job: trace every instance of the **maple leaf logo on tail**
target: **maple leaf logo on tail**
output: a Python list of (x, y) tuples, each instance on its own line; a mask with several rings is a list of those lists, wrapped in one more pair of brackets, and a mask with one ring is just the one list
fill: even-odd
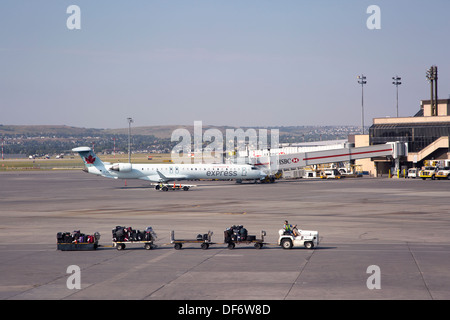
[(92, 155), (89, 155), (89, 157), (85, 157), (85, 160), (87, 164), (94, 164), (94, 163), (96, 159), (95, 157), (92, 157)]

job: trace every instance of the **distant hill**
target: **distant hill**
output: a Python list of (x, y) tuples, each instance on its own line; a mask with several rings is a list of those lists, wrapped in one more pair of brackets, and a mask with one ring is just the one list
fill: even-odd
[(0, 135), (25, 135), (36, 136), (41, 135), (45, 136), (52, 135), (74, 135), (74, 136), (90, 134), (95, 133), (101, 133), (105, 130), (102, 129), (82, 128), (63, 125), (0, 125)]
[[(243, 127), (221, 126), (202, 125), (203, 131), (213, 128), (221, 131), (224, 137), (227, 129), (243, 129), (244, 131), (250, 128), (258, 130), (259, 129), (278, 129), (280, 134), (280, 138), (288, 136), (293, 137), (304, 137), (312, 134), (317, 135), (320, 141), (320, 137), (325, 138), (325, 136), (331, 137), (331, 140), (340, 139), (346, 139), (349, 134), (357, 134), (361, 131), (360, 127), (354, 126), (289, 126), (253, 127)], [(173, 131), (181, 128), (186, 129), (193, 134), (194, 129), (193, 125), (168, 125), (166, 126), (157, 126), (131, 127), (132, 135), (151, 135), (163, 139), (170, 139)], [(123, 128), (121, 129), (106, 129), (102, 131), (109, 134), (121, 134), (128, 135), (128, 128)]]
[[(190, 132), (193, 133), (194, 128), (193, 125), (167, 125), (163, 126), (150, 126), (136, 127), (132, 127), (132, 134), (141, 135), (151, 135), (161, 139), (170, 139), (173, 131), (177, 129), (186, 129)], [(112, 134), (128, 134), (128, 128), (121, 129), (106, 129), (105, 132)], [(218, 129), (223, 132), (228, 128), (234, 128), (232, 127), (218, 126), (214, 126), (202, 125), (203, 130), (206, 130), (210, 128), (214, 128)]]
[[(58, 154), (62, 152), (69, 152), (72, 148), (83, 145), (94, 146), (97, 151), (109, 152), (113, 150), (120, 151), (126, 151), (128, 147), (128, 128), (112, 129), (81, 128), (63, 125), (0, 125), (0, 136), (5, 154)], [(279, 127), (252, 127), (252, 129), (279, 129), (279, 143), (301, 143), (306, 142), (347, 139), (349, 135), (359, 133), (361, 128), (354, 126), (283, 126)], [(182, 128), (187, 129), (193, 137), (194, 130), (193, 125), (182, 125), (178, 126), (170, 125), (166, 126), (131, 127), (133, 150), (137, 152), (155, 152), (166, 153), (171, 151), (178, 141), (172, 142), (171, 137), (174, 130)], [(227, 129), (241, 129), (245, 131), (249, 129), (248, 127), (214, 126), (202, 125), (203, 132), (211, 128), (220, 130), (225, 138)], [(268, 140), (271, 135), (268, 131)]]
[[(11, 135), (48, 136), (52, 135), (61, 136), (72, 136), (113, 135), (128, 135), (128, 128), (110, 129), (82, 128), (63, 125), (0, 125), (0, 135)], [(360, 128), (356, 126), (280, 126), (278, 127), (274, 126), (272, 127), (250, 127), (256, 129), (279, 129), (280, 137), (284, 136), (303, 137), (309, 135), (318, 135), (318, 137), (326, 135), (335, 135), (346, 138), (348, 134), (354, 134), (359, 132)], [(132, 135), (153, 136), (160, 139), (170, 139), (173, 131), (176, 129), (183, 128), (193, 133), (193, 125), (167, 125), (163, 126), (144, 126), (131, 128)], [(206, 125), (202, 125), (203, 131), (212, 128), (220, 130), (225, 135), (226, 129), (235, 129), (242, 128), (245, 132), (249, 127), (216, 126)]]

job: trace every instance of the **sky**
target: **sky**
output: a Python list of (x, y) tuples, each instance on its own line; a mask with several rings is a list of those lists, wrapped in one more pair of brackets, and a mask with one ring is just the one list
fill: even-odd
[[(193, 125), (195, 120), (207, 125), (226, 125), (239, 127), (325, 125), (361, 125), (362, 111), (361, 101), (362, 91), (356, 76), (363, 74), (368, 78), (364, 90), (364, 125), (371, 125), (374, 117), (396, 117), (396, 88), (392, 83), (392, 77), (398, 75), (403, 79), (399, 88), (399, 116), (412, 116), (420, 109), (420, 100), (430, 99), (430, 87), (425, 73), (433, 64), (438, 66), (439, 98), (450, 98), (450, 19), (450, 0), (369, 0), (133, 0), (129, 1), (107, 0), (1, 0), (0, 5), (0, 125), (63, 125), (91, 128), (123, 128), (128, 126), (127, 117), (134, 118), (133, 126), (172, 125)], [(80, 9), (79, 19), (74, 20), (73, 11), (66, 12), (72, 4)], [(366, 10), (372, 5), (378, 5), (380, 15)], [(78, 21), (81, 29), (68, 29), (68, 24)], [(367, 21), (379, 24), (380, 29), (369, 29)]]

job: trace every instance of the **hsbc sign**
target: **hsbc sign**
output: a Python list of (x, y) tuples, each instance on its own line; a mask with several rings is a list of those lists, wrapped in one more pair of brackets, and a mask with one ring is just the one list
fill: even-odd
[(296, 157), (294, 158), (278, 159), (278, 165), (285, 165), (289, 164), (294, 163), (294, 164), (299, 162), (300, 161), (298, 157), (297, 159)]
[(306, 165), (304, 159), (306, 154), (302, 153), (294, 153), (292, 154), (283, 154), (271, 155), (269, 159), (267, 156), (256, 158), (254, 158), (258, 161), (252, 160), (255, 162), (263, 164), (269, 165), (271, 171), (278, 171), (276, 170), (299, 168)]

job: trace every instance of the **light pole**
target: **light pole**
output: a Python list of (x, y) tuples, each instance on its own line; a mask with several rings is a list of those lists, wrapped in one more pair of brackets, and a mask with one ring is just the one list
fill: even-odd
[(114, 144), (112, 145), (114, 145), (113, 150), (113, 154), (115, 159), (116, 149), (116, 137), (111, 138), (113, 139)]
[[(432, 66), (427, 72), (426, 76), (429, 81), (431, 85), (431, 115), (435, 117), (438, 113), (437, 109), (438, 105), (437, 84), (438, 77), (437, 70), (437, 66)], [(434, 89), (434, 94), (433, 91), (433, 87)]]
[(131, 162), (131, 124), (133, 121), (133, 119), (131, 118), (127, 118), (128, 124), (129, 124), (128, 133), (128, 158), (130, 164)]
[(396, 108), (397, 114), (397, 118), (399, 117), (398, 106), (398, 86), (402, 84), (400, 81), (401, 79), (401, 77), (396, 76), (392, 78), (394, 81), (395, 82), (391, 82), (396, 86), (397, 100), (397, 104)]
[(362, 76), (357, 76), (358, 82), (360, 85), (361, 83), (362, 91), (361, 105), (362, 107), (362, 134), (364, 134), (364, 90), (363, 92), (364, 84), (366, 84), (367, 83), (366, 78), (364, 75), (360, 75)]

